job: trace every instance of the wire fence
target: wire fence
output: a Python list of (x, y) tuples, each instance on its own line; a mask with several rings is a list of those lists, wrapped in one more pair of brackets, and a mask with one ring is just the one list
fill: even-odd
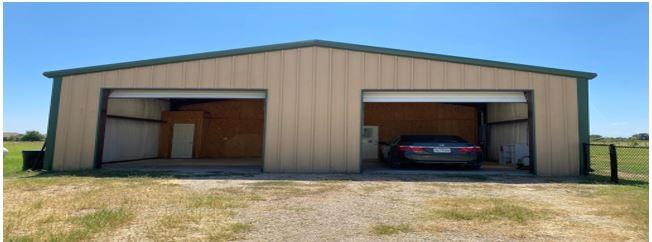
[(584, 147), (585, 156), (586, 174), (590, 174), (595, 176), (607, 178), (614, 182), (627, 181), (649, 183), (648, 173), (649, 169), (649, 147), (631, 146), (617, 146), (613, 144), (585, 144)]

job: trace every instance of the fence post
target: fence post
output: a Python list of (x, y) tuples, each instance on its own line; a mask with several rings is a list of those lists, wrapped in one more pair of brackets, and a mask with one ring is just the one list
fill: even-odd
[(590, 159), (589, 154), (590, 145), (587, 143), (583, 143), (583, 166), (583, 175), (589, 175), (589, 173), (591, 172), (590, 163)]
[(611, 174), (611, 178), (612, 182), (617, 183), (618, 183), (618, 175), (617, 158), (616, 147), (614, 144), (610, 144), (609, 147), (610, 160)]

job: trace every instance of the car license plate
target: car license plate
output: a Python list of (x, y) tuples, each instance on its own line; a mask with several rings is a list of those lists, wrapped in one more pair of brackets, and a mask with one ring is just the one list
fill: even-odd
[(451, 153), (451, 149), (449, 148), (433, 148), (433, 152), (436, 153)]

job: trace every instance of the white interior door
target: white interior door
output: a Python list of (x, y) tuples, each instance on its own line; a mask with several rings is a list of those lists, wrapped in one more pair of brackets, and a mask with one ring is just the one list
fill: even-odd
[(194, 141), (194, 136), (195, 124), (174, 124), (173, 128), (172, 145), (171, 154), (171, 158), (192, 158), (193, 147)]
[(362, 135), (362, 146), (363, 158), (364, 160), (371, 159), (378, 159), (378, 126), (363, 126)]

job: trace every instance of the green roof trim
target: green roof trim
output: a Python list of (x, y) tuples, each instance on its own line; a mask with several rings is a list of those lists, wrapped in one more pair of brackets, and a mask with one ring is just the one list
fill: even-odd
[(136, 61), (77, 68), (44, 72), (43, 75), (47, 77), (59, 77), (78, 74), (97, 72), (121, 69), (154, 65), (197, 60), (263, 52), (315, 46), (325, 47), (390, 55), (402, 56), (466, 64), (515, 70), (533, 72), (549, 74), (579, 78), (592, 79), (596, 77), (596, 73), (535, 66), (496, 61), (445, 55), (379, 47), (320, 40), (303, 41), (286, 43), (234, 49), (193, 54)]

